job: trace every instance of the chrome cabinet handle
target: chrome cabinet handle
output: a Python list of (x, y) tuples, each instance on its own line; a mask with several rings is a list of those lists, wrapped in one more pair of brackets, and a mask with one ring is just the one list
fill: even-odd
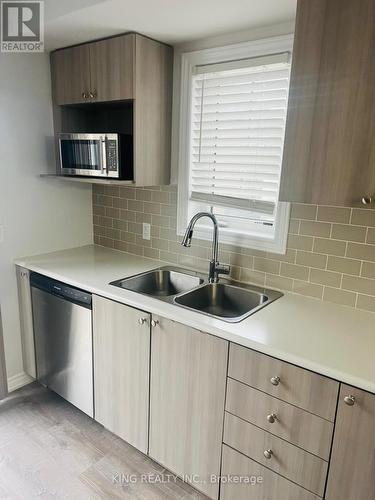
[(142, 317), (138, 319), (138, 323), (141, 325), (144, 325), (147, 321), (147, 319)]
[(361, 199), (362, 204), (367, 205), (372, 204), (374, 200), (371, 196), (363, 196)]
[(151, 325), (152, 327), (156, 327), (159, 323), (159, 321), (157, 320), (151, 320)]
[(89, 97), (92, 98), (96, 98), (97, 96), (97, 92), (95, 89), (94, 91), (90, 91), (89, 93)]
[(277, 386), (280, 384), (280, 377), (278, 376), (274, 377), (273, 376), (270, 380), (272, 385)]
[(356, 400), (354, 396), (352, 395), (347, 395), (349, 396), (345, 396), (344, 399), (345, 404), (349, 406), (353, 406), (354, 405)]
[(267, 415), (267, 420), (268, 422), (273, 424), (277, 419), (277, 415), (274, 413)]
[(83, 99), (87, 99), (89, 96), (86, 92), (82, 92), (81, 96), (82, 96)]
[(265, 458), (267, 459), (271, 459), (273, 455), (273, 451), (270, 449), (266, 450), (265, 449), (264, 454), (263, 452)]

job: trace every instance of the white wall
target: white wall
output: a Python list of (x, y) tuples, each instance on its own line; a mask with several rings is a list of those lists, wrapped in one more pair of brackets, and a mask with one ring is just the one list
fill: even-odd
[(242, 42), (265, 38), (275, 36), (289, 34), (294, 32), (294, 20), (291, 21), (275, 25), (271, 25), (237, 32), (219, 36), (206, 38), (192, 42), (176, 45), (174, 48), (174, 65), (173, 88), (172, 132), (172, 160), (171, 183), (178, 184), (178, 161), (179, 139), (180, 104), (181, 74), (181, 53), (194, 51), (209, 48), (224, 46)]
[(3, 321), (5, 350), (8, 379), (18, 377), (23, 371), (15, 271), (13, 263), (14, 258), (92, 243), (91, 196), (91, 187), (55, 180), (48, 180), (38, 177), (41, 172), (54, 171), (52, 110), (51, 103), (49, 58), (47, 54), (0, 54), (0, 223), (4, 230), (4, 241), (0, 243), (0, 299)]

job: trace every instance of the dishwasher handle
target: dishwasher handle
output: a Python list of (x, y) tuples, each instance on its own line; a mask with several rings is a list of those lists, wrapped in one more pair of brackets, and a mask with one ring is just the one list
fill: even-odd
[(30, 281), (31, 287), (37, 288), (41, 290), (88, 309), (92, 309), (92, 297), (90, 293), (80, 289), (42, 275), (38, 273), (32, 272), (30, 276)]

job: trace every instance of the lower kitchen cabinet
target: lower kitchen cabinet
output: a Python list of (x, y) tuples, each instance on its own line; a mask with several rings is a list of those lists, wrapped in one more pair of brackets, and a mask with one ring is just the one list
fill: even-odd
[(219, 483), (211, 479), (211, 475), (219, 476), (222, 439), (228, 348), (228, 342), (175, 322), (158, 317), (153, 316), (151, 355), (150, 434), (149, 453), (151, 457), (171, 471), (189, 481), (199, 490), (212, 498), (218, 498)]
[(150, 314), (104, 298), (93, 295), (93, 334), (94, 356), (95, 419), (105, 427), (144, 453), (148, 451), (149, 376), (150, 350)]
[[(339, 383), (328, 378), (241, 346), (231, 343), (229, 355), (225, 421), (223, 441), (221, 500), (317, 500), (323, 498), (325, 489), (334, 429), (334, 424), (339, 388)], [(338, 497), (334, 500), (344, 500), (344, 497)]]
[(30, 283), (30, 271), (27, 269), (20, 266), (16, 266), (16, 272), (18, 291), (19, 312), (20, 320), (20, 325), (22, 345), (23, 363), (24, 372), (33, 378), (36, 378), (36, 366), (35, 349), (33, 324), (32, 305)]
[[(224, 444), (223, 451), (222, 482), (220, 500), (322, 500), (318, 496), (312, 493), (292, 482), (286, 479), (229, 447)], [(346, 497), (336, 497), (335, 500), (346, 500)]]
[(7, 373), (6, 374), (5, 363), (5, 356), (3, 338), (2, 320), (1, 315), (1, 305), (0, 307), (0, 401), (5, 398), (8, 394)]
[[(224, 434), (224, 443), (255, 461), (259, 464), (262, 465), (311, 492), (323, 498), (327, 475), (328, 463), (315, 455), (308, 452), (299, 447), (292, 444), (230, 413), (226, 413), (225, 417)], [(253, 488), (248, 487), (250, 493)]]
[(334, 424), (328, 421), (285, 402), (270, 396), (237, 381), (228, 378), (227, 389), (226, 410), (231, 413), (253, 424), (262, 429), (283, 439), (296, 446), (325, 460), (329, 460)]
[(366, 392), (346, 385), (342, 385), (340, 393), (329, 475), (326, 496), (326, 500), (375, 500), (375, 395)]

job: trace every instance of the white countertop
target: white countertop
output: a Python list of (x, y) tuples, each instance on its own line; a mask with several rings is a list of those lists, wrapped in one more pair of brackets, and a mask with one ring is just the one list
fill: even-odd
[(165, 263), (93, 245), (81, 247), (37, 256), (17, 259), (16, 264), (88, 291), (179, 322), (264, 353), (295, 364), (352, 385), (375, 393), (375, 314), (298, 295), (289, 293), (239, 323), (230, 323), (208, 317), (156, 299), (108, 285), (112, 281), (165, 265)]

